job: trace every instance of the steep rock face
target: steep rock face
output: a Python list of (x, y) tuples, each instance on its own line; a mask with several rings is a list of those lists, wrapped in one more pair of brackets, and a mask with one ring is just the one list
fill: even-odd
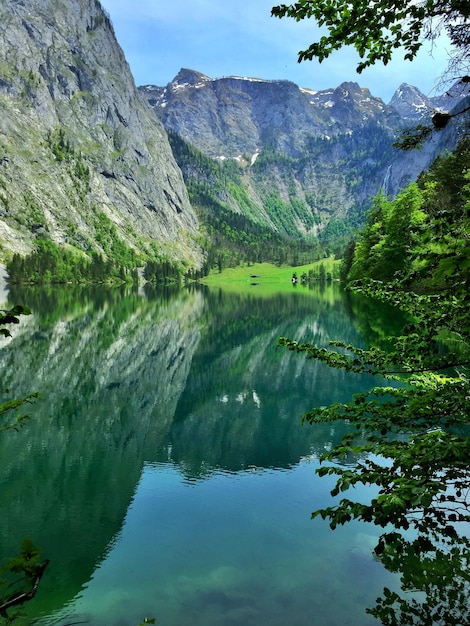
[(383, 184), (384, 191), (389, 195), (394, 195), (434, 161), (437, 156), (445, 151), (452, 151), (460, 140), (467, 134), (469, 117), (467, 109), (470, 105), (470, 91), (467, 84), (458, 82), (440, 96), (429, 98), (425, 96), (416, 88), (406, 84), (402, 84), (395, 93), (389, 106), (395, 108), (403, 118), (405, 126), (413, 127), (417, 125), (431, 126), (433, 114), (440, 111), (450, 113), (452, 117), (448, 125), (444, 128), (432, 134), (419, 150), (400, 151), (399, 158), (393, 160), (389, 165)]
[(211, 157), (222, 159), (236, 159), (243, 164), (243, 182), (265, 223), (291, 235), (298, 233), (316, 235), (327, 228), (331, 220), (348, 220), (348, 214), (369, 200), (378, 191), (387, 171), (391, 149), (391, 129), (399, 123), (399, 115), (356, 83), (344, 83), (335, 89), (320, 91), (300, 88), (292, 82), (230, 77), (214, 79), (184, 68), (166, 88), (146, 86), (140, 88), (166, 128), (176, 133)]
[(193, 70), (183, 69), (167, 87), (144, 86), (139, 88), (166, 128), (176, 133), (210, 157), (221, 159), (235, 159), (244, 165), (242, 174), (245, 186), (261, 215), (267, 215), (266, 224), (279, 223), (278, 215), (273, 215), (272, 206), (278, 214), (281, 203), (288, 222), (287, 232), (317, 235), (330, 227), (333, 238), (336, 220), (359, 224), (373, 196), (383, 187), (392, 196), (415, 179), (443, 149), (454, 147), (458, 137), (455, 132), (433, 137), (424, 150), (408, 154), (393, 147), (401, 128), (415, 125), (436, 108), (450, 109), (462, 100), (463, 94), (454, 93), (437, 98), (428, 98), (411, 85), (401, 85), (388, 105), (354, 82), (346, 82), (335, 88), (319, 91), (299, 87), (291, 82), (232, 77), (213, 79)]
[(192, 243), (198, 227), (197, 219), (190, 205), (180, 171), (175, 163), (164, 131), (137, 90), (122, 51), (116, 41), (110, 20), (97, 0), (1, 0), (0, 10), (0, 241), (5, 250), (27, 251), (31, 246), (34, 233), (47, 231), (58, 243), (70, 243), (84, 249), (99, 248), (96, 226), (97, 214), (101, 211), (114, 223), (119, 234), (129, 246), (144, 250), (154, 241), (173, 256), (193, 260), (198, 257), (197, 246)]
[(401, 84), (394, 94), (388, 105), (400, 114), (402, 120), (415, 122), (431, 116), (434, 111), (440, 110), (449, 112), (459, 106), (468, 96), (469, 91), (465, 83), (458, 82), (440, 96), (428, 97), (423, 94), (415, 87), (405, 83)]
[(242, 153), (254, 153), (264, 147), (280, 150), (289, 156), (300, 156), (311, 138), (326, 137), (349, 130), (344, 126), (362, 127), (372, 120), (379, 126), (391, 126), (390, 117), (394, 118), (394, 125), (398, 121), (395, 111), (388, 112), (383, 102), (355, 83), (344, 83), (336, 89), (317, 91), (302, 89), (288, 81), (269, 81), (250, 78), (228, 77), (213, 79), (192, 70), (182, 69), (172, 82), (165, 88), (148, 85), (140, 88), (166, 128), (176, 132), (212, 157), (236, 157)]
[(424, 96), (416, 87), (403, 83), (395, 92), (389, 104), (392, 107), (397, 111), (403, 120), (418, 120), (428, 113), (435, 107), (432, 99)]

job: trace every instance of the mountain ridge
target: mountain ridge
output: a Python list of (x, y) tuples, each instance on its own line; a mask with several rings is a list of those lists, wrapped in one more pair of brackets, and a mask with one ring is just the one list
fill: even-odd
[[(192, 69), (182, 68), (171, 82), (164, 87), (149, 84), (138, 87), (165, 127), (178, 133), (178, 125), (188, 133), (186, 139), (196, 147), (202, 148), (197, 132), (200, 127), (195, 121), (195, 115), (204, 116), (204, 107), (195, 111), (197, 105), (216, 104), (212, 110), (213, 116), (220, 115), (221, 103), (236, 110), (243, 100), (250, 105), (253, 113), (250, 117), (260, 125), (263, 120), (265, 126), (280, 127), (279, 110), (281, 103), (287, 108), (281, 96), (286, 94), (295, 111), (295, 100), (304, 98), (312, 111), (304, 113), (311, 125), (309, 130), (328, 136), (327, 131), (345, 130), (339, 126), (348, 121), (358, 125), (357, 115), (362, 114), (362, 123), (370, 118), (382, 125), (390, 124), (395, 131), (402, 121), (417, 121), (437, 110), (451, 110), (463, 98), (468, 95), (468, 90), (452, 88), (443, 94), (431, 97), (425, 96), (417, 87), (404, 83), (399, 85), (388, 104), (354, 81), (346, 81), (335, 87), (320, 90), (299, 86), (291, 81), (283, 79), (276, 80), (236, 76), (211, 77)], [(267, 104), (259, 111), (255, 102), (257, 86), (264, 90), (263, 98), (277, 109), (260, 120), (260, 113), (267, 113)], [(207, 152), (208, 156), (234, 158), (235, 154), (216, 154), (217, 141), (213, 138)], [(198, 92), (211, 90), (212, 99), (203, 99)], [(219, 144), (230, 150), (232, 143), (220, 140)], [(214, 124), (214, 134), (222, 129), (220, 124)], [(182, 103), (189, 107), (182, 111)], [(227, 91), (232, 100), (226, 100)], [(249, 145), (250, 136), (244, 138)], [(190, 129), (184, 126), (185, 119)]]
[[(445, 129), (436, 141), (427, 142), (421, 153), (403, 154), (392, 147), (394, 134), (406, 118), (413, 123), (424, 108), (439, 103), (403, 85), (392, 107), (352, 81), (321, 91), (299, 86), (288, 80), (269, 81), (260, 78), (226, 77), (215, 79), (184, 67), (167, 87), (144, 86), (137, 89), (125, 56), (116, 39), (110, 17), (95, 0), (1, 0), (0, 11), (0, 258), (7, 261), (15, 251), (27, 255), (41, 237), (72, 249), (75, 254), (110, 254), (117, 241), (131, 249), (141, 265), (149, 258), (167, 258), (186, 267), (202, 267), (217, 236), (207, 243), (210, 219), (222, 207), (280, 235), (293, 239), (322, 237), (339, 249), (345, 236), (362, 223), (372, 197), (384, 186), (390, 195), (418, 176), (444, 148), (452, 149), (456, 142), (455, 132)], [(168, 141), (170, 132), (178, 135), (221, 166), (218, 172), (194, 166), (190, 150), (178, 163)], [(217, 184), (209, 191), (217, 201), (201, 208), (211, 181)], [(447, 101), (459, 102), (463, 94), (451, 95)], [(196, 200), (188, 194), (197, 186)], [(228, 173), (227, 161), (236, 166)]]
[[(321, 90), (299, 87), (290, 81), (228, 76), (214, 79), (194, 70), (183, 68), (166, 87), (147, 85), (138, 87), (168, 132), (175, 133), (206, 155), (220, 162), (232, 159), (241, 166), (240, 175), (260, 216), (268, 214), (264, 224), (280, 223), (273, 211), (283, 211), (287, 217), (282, 227), (288, 234), (323, 235), (330, 239), (362, 223), (373, 196), (383, 188), (391, 197), (419, 176), (442, 150), (455, 148), (458, 138), (453, 128), (432, 138), (421, 151), (406, 153), (393, 146), (401, 128), (422, 123), (437, 107), (453, 108), (466, 97), (468, 90), (427, 99), (417, 88), (402, 83), (388, 105), (354, 81), (345, 82), (335, 88)], [(188, 178), (187, 163), (179, 163)]]

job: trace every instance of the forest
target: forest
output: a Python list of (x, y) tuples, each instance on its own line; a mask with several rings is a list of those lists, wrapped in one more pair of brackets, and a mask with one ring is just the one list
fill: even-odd
[(343, 273), (347, 281), (369, 278), (382, 281), (399, 280), (402, 285), (413, 286), (420, 291), (432, 289), (444, 289), (453, 285), (453, 281), (468, 284), (470, 255), (468, 229), (470, 191), (468, 173), (470, 166), (470, 139), (464, 139), (453, 153), (442, 154), (427, 172), (422, 173), (418, 180), (406, 188), (393, 200), (387, 199), (383, 193), (376, 196), (366, 224), (356, 243), (349, 246), (344, 262)]
[[(259, 222), (259, 210), (249, 197), (240, 177), (242, 169), (234, 160), (228, 160), (221, 163), (210, 158), (175, 133), (168, 131), (169, 139), (176, 160), (182, 171), (191, 202), (199, 216), (205, 236), (203, 244), (207, 256), (206, 263), (207, 271), (215, 267), (220, 270), (227, 267), (232, 267), (244, 262), (269, 262), (296, 266), (312, 262), (325, 256), (325, 246), (315, 237), (302, 237), (292, 229), (293, 209), (274, 193), (265, 198), (265, 208), (273, 220), (273, 225), (269, 226)], [(244, 214), (234, 209), (235, 204), (243, 208)], [(306, 219), (310, 219), (305, 210)]]
[[(367, 349), (332, 341), (328, 350), (282, 337), (279, 342), (284, 347), (348, 372), (366, 372), (389, 381), (388, 386), (377, 386), (345, 403), (315, 409), (302, 418), (312, 424), (346, 419), (352, 429), (334, 449), (322, 455), (325, 465), (318, 470), (319, 475), (338, 478), (331, 496), (342, 496), (338, 503), (312, 514), (329, 521), (331, 529), (355, 519), (373, 523), (384, 529), (374, 551), (388, 570), (401, 573), (403, 596), (387, 588), (369, 612), (386, 624), (469, 624), (470, 616), (468, 605), (470, 546), (467, 530), (470, 519), (469, 432), (470, 298), (470, 141), (464, 138), (455, 152), (441, 155), (428, 171), (391, 201), (381, 193), (375, 198), (367, 223), (355, 243), (351, 243), (343, 261), (342, 275), (349, 289), (394, 305), (409, 318), (400, 335), (389, 338), (387, 347), (373, 346)], [(357, 484), (376, 485), (379, 494), (366, 504), (349, 499), (345, 494)], [(336, 465), (337, 460), (353, 456), (358, 459), (352, 469)], [(420, 591), (423, 599), (405, 592)]]

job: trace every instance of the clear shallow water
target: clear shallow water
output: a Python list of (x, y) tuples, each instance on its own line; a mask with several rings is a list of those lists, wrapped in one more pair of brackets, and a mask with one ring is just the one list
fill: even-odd
[[(135, 616), (153, 615), (161, 624), (368, 624), (362, 608), (374, 600), (387, 580), (381, 565), (373, 561), (370, 552), (376, 534), (358, 526), (341, 530), (333, 536), (326, 525), (309, 519), (312, 505), (326, 498), (326, 485), (316, 485), (312, 473), (316, 464), (306, 460), (290, 470), (248, 471), (241, 474), (216, 473), (199, 483), (184, 481), (174, 467), (157, 465), (146, 467), (120, 533), (104, 560), (99, 564), (90, 581), (76, 599), (60, 613), (66, 623), (67, 615), (96, 624), (106, 624), (113, 615), (116, 624), (135, 624)], [(368, 582), (367, 586), (358, 584), (358, 578)]]
[[(16, 396), (39, 388), (44, 395), (31, 411), (34, 418), (21, 432), (2, 435), (0, 442), (1, 554), (13, 554), (23, 536), (31, 537), (51, 560), (35, 600), (28, 605), (24, 624), (56, 624), (137, 625), (147, 615), (166, 625), (363, 625), (375, 623), (364, 613), (385, 586), (393, 587), (397, 583), (371, 555), (377, 529), (353, 523), (332, 532), (324, 521), (310, 519), (311, 511), (330, 503), (331, 480), (315, 476), (319, 455), (345, 432), (345, 425), (301, 426), (300, 415), (314, 406), (351, 397), (351, 393), (370, 384), (370, 379), (348, 376), (275, 347), (279, 335), (326, 344), (330, 338), (365, 343), (385, 332), (388, 312), (380, 306), (374, 313), (372, 330), (370, 303), (347, 299), (336, 287), (312, 293), (297, 291), (290, 296), (257, 297), (198, 292), (126, 294), (92, 291), (10, 294), (13, 302), (27, 302), (35, 313), (0, 353), (5, 386)], [(19, 359), (28, 366), (14, 368)]]

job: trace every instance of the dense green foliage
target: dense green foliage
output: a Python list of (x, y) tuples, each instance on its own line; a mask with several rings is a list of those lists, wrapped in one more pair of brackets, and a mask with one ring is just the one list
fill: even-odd
[(382, 194), (377, 196), (365, 227), (356, 243), (353, 255), (349, 254), (345, 262), (344, 274), (351, 280), (362, 278), (374, 278), (380, 280), (400, 279), (410, 284), (419, 284), (420, 288), (446, 288), (453, 280), (468, 280), (470, 258), (469, 223), (470, 181), (467, 174), (470, 170), (470, 140), (463, 140), (454, 153), (441, 155), (426, 173), (422, 174), (416, 183), (409, 186), (393, 200), (389, 200)]
[(179, 265), (166, 259), (164, 259), (157, 261), (148, 261), (144, 269), (143, 275), (146, 281), (158, 285), (162, 285), (179, 284), (182, 279), (182, 271)]
[(41, 560), (41, 548), (34, 546), (30, 539), (23, 539), (21, 546), (21, 550), (17, 556), (5, 559), (2, 567), (0, 567), (0, 588), (4, 587), (9, 590), (4, 596), (0, 596), (0, 623), (10, 624), (15, 621), (17, 617), (21, 615), (16, 607), (30, 600), (35, 596), (42, 576), (48, 564), (48, 559)]
[[(131, 271), (133, 267), (127, 266), (94, 252), (89, 256), (67, 247), (58, 246), (48, 239), (38, 240), (36, 251), (24, 257), (16, 253), (7, 265), (10, 283), (39, 283), (43, 284), (58, 283), (106, 282), (129, 282), (135, 278), (135, 273)], [(131, 250), (128, 255), (131, 257)]]
[(331, 259), (326, 259), (324, 263), (323, 261), (318, 262), (311, 268), (307, 271), (300, 272), (294, 271), (291, 279), (293, 284), (299, 284), (311, 287), (316, 284), (319, 283), (331, 282), (333, 280), (338, 280), (340, 277), (341, 266), (339, 261), (337, 262)]
[[(365, 349), (333, 341), (329, 350), (283, 338), (279, 342), (290, 349), (349, 372), (365, 372), (389, 381), (353, 398), (350, 402), (314, 409), (303, 417), (312, 424), (345, 419), (351, 426), (351, 433), (321, 459), (336, 464), (320, 468), (319, 475), (334, 475), (338, 479), (331, 495), (338, 496), (360, 484), (375, 486), (377, 493), (368, 503), (344, 497), (332, 505), (312, 514), (329, 520), (332, 529), (355, 518), (381, 526), (384, 530), (375, 549), (376, 554), (388, 569), (400, 573), (403, 592), (420, 591), (422, 595), (401, 595), (388, 589), (369, 612), (387, 624), (469, 624), (468, 594), (470, 590), (468, 524), (470, 520), (470, 404), (469, 368), (470, 364), (470, 187), (468, 175), (470, 168), (469, 141), (464, 141), (455, 153), (441, 156), (429, 171), (391, 202), (381, 195), (377, 198), (365, 229), (355, 246), (349, 248), (342, 275), (348, 277), (353, 290), (394, 305), (408, 316), (409, 321), (398, 336), (391, 338), (388, 349), (378, 345)], [(337, 465), (341, 458), (356, 459), (353, 466)]]

